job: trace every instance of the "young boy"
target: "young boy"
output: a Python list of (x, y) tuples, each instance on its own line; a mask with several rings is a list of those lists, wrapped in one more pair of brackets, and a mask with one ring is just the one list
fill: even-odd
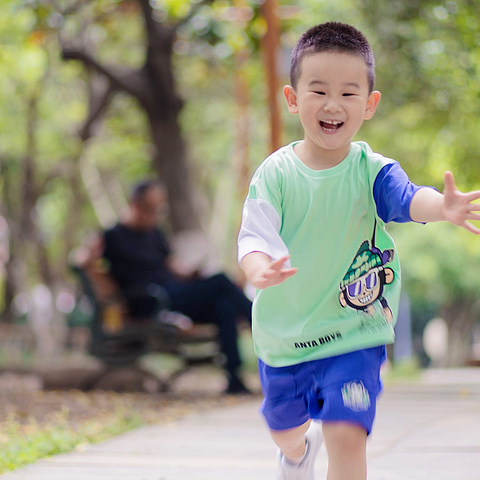
[(385, 345), (394, 341), (394, 328), (399, 300), (401, 275), (394, 242), (384, 229), (387, 222), (421, 222), (448, 221), (476, 234), (480, 233), (468, 220), (480, 220), (480, 205), (470, 203), (480, 197), (480, 192), (464, 194), (457, 190), (451, 173), (446, 171), (444, 193), (412, 184), (398, 163), (373, 152), (365, 142), (351, 142), (364, 121), (373, 117), (382, 94), (374, 89), (374, 58), (366, 37), (352, 26), (328, 22), (311, 28), (301, 37), (292, 54), (291, 85), (283, 88), (289, 112), (298, 115), (304, 130), (304, 138), (280, 149), (265, 160), (254, 175), (244, 209), (242, 226), (239, 235), (239, 259), (248, 279), (257, 288), (253, 311), (253, 332), (264, 398), (262, 409), (273, 439), (279, 448), (279, 480), (314, 480), (314, 461), (322, 440), (321, 428), (310, 420), (321, 420), (328, 456), (328, 480), (366, 480), (366, 440), (373, 424), (377, 396), (381, 390), (380, 367), (385, 358)]

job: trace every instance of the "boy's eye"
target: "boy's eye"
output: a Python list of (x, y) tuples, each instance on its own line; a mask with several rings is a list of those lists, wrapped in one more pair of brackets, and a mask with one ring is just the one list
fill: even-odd
[(343, 96), (353, 96), (356, 94), (350, 93), (344, 93)]
[(319, 95), (325, 95), (325, 92), (317, 91), (315, 92), (313, 92)]

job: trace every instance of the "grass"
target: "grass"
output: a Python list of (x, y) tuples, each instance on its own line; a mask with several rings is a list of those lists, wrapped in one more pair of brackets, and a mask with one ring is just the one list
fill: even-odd
[(22, 425), (16, 421), (14, 417), (10, 417), (2, 429), (0, 440), (0, 474), (19, 468), (42, 458), (68, 452), (87, 444), (96, 443), (140, 426), (144, 423), (140, 415), (132, 413), (119, 409), (109, 418), (105, 419), (89, 420), (75, 428), (67, 423), (68, 411), (65, 409), (57, 415), (65, 417), (62, 424), (62, 418), (57, 418), (54, 424), (40, 427), (33, 421), (26, 425)]
[(414, 358), (406, 360), (396, 363), (385, 370), (382, 377), (386, 385), (404, 382), (414, 382), (419, 380), (421, 375), (421, 368), (418, 360)]
[[(65, 408), (57, 413), (55, 418), (47, 424), (40, 425), (33, 420), (26, 423), (20, 421), (15, 415), (11, 415), (7, 420), (0, 424), (0, 475), (19, 468), (43, 458), (73, 451), (82, 448), (86, 445), (100, 442), (148, 423), (148, 419), (140, 414), (119, 405), (113, 413), (101, 415), (93, 419), (85, 420), (80, 424), (73, 424), (69, 417), (69, 410)], [(176, 370), (179, 366), (179, 360), (173, 357), (152, 354), (145, 357), (145, 365), (161, 376)], [(256, 372), (257, 364), (250, 332), (244, 331), (240, 334), (239, 345), (244, 362), (243, 366), (246, 372)], [(13, 363), (20, 368), (32, 367), (34, 355), (19, 350)], [(12, 356), (4, 355), (0, 349), (0, 367), (12, 366)], [(66, 356), (59, 359), (65, 364), (71, 364), (70, 357)]]

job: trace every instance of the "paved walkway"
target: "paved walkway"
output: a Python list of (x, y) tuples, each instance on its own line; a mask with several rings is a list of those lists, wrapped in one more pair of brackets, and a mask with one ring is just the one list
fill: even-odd
[[(257, 411), (261, 400), (257, 397), (236, 406), (189, 416), (173, 424), (144, 427), (97, 445), (90, 446), (84, 451), (53, 457), (0, 477), (3, 480), (274, 480), (276, 470), (275, 449)], [(427, 371), (420, 384), (398, 385), (388, 387), (379, 403), (376, 423), (368, 445), (369, 467), (369, 480), (480, 480), (480, 369), (466, 369), (458, 371)], [(323, 446), (316, 465), (318, 480), (326, 478), (326, 454)]]

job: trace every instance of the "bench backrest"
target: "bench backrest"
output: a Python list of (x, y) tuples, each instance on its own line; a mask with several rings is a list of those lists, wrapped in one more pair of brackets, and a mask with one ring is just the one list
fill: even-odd
[(73, 269), (79, 278), (84, 292), (91, 303), (93, 310), (93, 322), (91, 326), (92, 335), (97, 335), (117, 333), (123, 329), (126, 321), (127, 310), (119, 287), (106, 269), (99, 262), (88, 266), (74, 266)]

